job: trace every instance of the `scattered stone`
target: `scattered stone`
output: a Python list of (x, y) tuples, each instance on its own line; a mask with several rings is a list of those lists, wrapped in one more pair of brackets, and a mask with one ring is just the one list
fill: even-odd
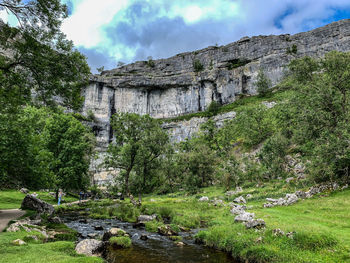
[(185, 245), (183, 242), (179, 241), (175, 243), (176, 245), (181, 247)]
[(254, 213), (244, 212), (236, 216), (234, 220), (236, 221), (234, 222), (245, 222), (250, 221), (254, 219), (255, 215)]
[(290, 183), (290, 182), (295, 180), (295, 178), (293, 177), (288, 177), (290, 178), (286, 178), (285, 182), (286, 180), (286, 183)]
[(247, 194), (246, 197), (246, 199), (251, 199), (253, 197), (252, 194)]
[(50, 215), (52, 215), (55, 211), (53, 206), (31, 195), (27, 195), (23, 200), (22, 202), (21, 209), (25, 210), (26, 209), (34, 210), (38, 212), (39, 213), (46, 213)]
[(21, 193), (28, 194), (29, 192), (30, 191), (26, 188), (21, 188), (20, 191)]
[(53, 217), (50, 217), (48, 220), (49, 222), (57, 224), (62, 224), (63, 223), (61, 219), (57, 216)]
[(97, 255), (99, 250), (100, 250), (103, 245), (103, 242), (98, 240), (92, 239), (86, 239), (79, 242), (76, 247), (75, 250), (78, 254), (83, 254), (87, 256), (90, 256)]
[(237, 194), (243, 192), (243, 191), (242, 187), (236, 187), (236, 190), (234, 191), (228, 191), (224, 194), (227, 196), (232, 196)]
[(153, 215), (140, 215), (138, 218), (138, 222), (143, 223), (151, 221), (155, 219), (156, 219), (156, 215), (155, 214)]
[(233, 215), (237, 215), (241, 214), (245, 212), (245, 206), (237, 205), (235, 205), (230, 211)]
[(27, 243), (20, 239), (15, 239), (17, 240), (13, 240), (12, 243), (13, 244), (19, 246), (26, 245)]
[(202, 202), (208, 202), (209, 200), (210, 199), (206, 196), (204, 196), (200, 198), (199, 201)]
[(170, 226), (166, 225), (162, 225), (164, 226), (159, 226), (158, 228), (158, 232), (160, 235), (169, 236), (174, 236), (178, 234), (179, 233), (177, 233), (170, 228)]
[(261, 237), (258, 237), (255, 241), (255, 243), (262, 243), (263, 241), (263, 237), (259, 236)]
[(305, 199), (307, 196), (305, 192), (301, 191), (296, 191), (295, 194), (298, 198)]
[(94, 226), (94, 229), (98, 231), (100, 231), (104, 229), (102, 226), (98, 225)]
[(88, 223), (87, 219), (82, 219), (78, 221), (80, 222), (78, 223), (82, 223), (87, 224)]
[(246, 204), (246, 201), (243, 196), (241, 196), (236, 198), (235, 197), (234, 202), (238, 203), (242, 203)]
[(262, 104), (264, 105), (269, 109), (273, 108), (277, 103), (273, 101), (269, 102), (267, 101), (263, 101)]
[(245, 224), (246, 228), (250, 229), (251, 228), (255, 228), (260, 229), (266, 226), (266, 224), (264, 220), (262, 219), (255, 219), (245, 222)]
[(294, 237), (295, 232), (289, 232), (286, 234), (286, 238), (287, 237), (291, 239), (295, 238)]
[(273, 235), (276, 236), (284, 236), (285, 233), (280, 229), (278, 228), (273, 230)]
[(286, 205), (290, 205), (296, 203), (298, 200), (299, 199), (296, 194), (286, 194), (285, 200), (286, 198)]
[(38, 241), (38, 237), (35, 235), (30, 235), (25, 237), (28, 239), (31, 239), (37, 241)]

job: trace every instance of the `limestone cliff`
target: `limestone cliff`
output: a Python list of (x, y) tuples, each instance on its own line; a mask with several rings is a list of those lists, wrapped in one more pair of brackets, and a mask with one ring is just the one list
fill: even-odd
[[(245, 37), (238, 41), (227, 45), (218, 47), (214, 46), (193, 52), (184, 53), (165, 59), (135, 62), (91, 77), (90, 85), (86, 87), (84, 95), (85, 99), (83, 113), (86, 114), (91, 111), (95, 116), (97, 120), (93, 127), (97, 137), (99, 150), (103, 152), (113, 136), (109, 123), (111, 115), (117, 111), (151, 115), (156, 118), (167, 118), (205, 110), (212, 101), (217, 101), (222, 104), (232, 103), (241, 94), (256, 94), (255, 84), (258, 70), (262, 68), (274, 85), (282, 78), (287, 64), (294, 58), (306, 56), (319, 57), (332, 50), (345, 51), (350, 51), (350, 22), (348, 18), (308, 32), (291, 35)], [(187, 122), (172, 124), (165, 126), (177, 141), (186, 137), (189, 129), (195, 130), (202, 121), (195, 119)]]

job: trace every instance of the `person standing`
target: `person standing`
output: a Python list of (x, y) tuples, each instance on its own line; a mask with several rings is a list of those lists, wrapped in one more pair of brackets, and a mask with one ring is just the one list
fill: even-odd
[(60, 205), (62, 199), (63, 193), (62, 189), (59, 189), (58, 198), (58, 205)]

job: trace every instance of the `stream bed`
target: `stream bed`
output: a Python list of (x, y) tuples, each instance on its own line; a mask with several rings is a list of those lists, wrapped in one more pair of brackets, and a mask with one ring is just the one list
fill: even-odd
[[(87, 219), (83, 217), (69, 215), (62, 218), (67, 226), (79, 232), (79, 240), (90, 238), (96, 238), (113, 227), (117, 227), (123, 229), (131, 236), (132, 242), (132, 248), (115, 250), (109, 254), (107, 260), (111, 263), (165, 263), (169, 262), (174, 263), (232, 263), (236, 262), (226, 253), (199, 245), (195, 243), (193, 236), (199, 230), (193, 230), (190, 232), (180, 232), (179, 235), (182, 236), (182, 242), (186, 245), (182, 246), (177, 245), (167, 237), (154, 233), (147, 232), (144, 227), (135, 227), (135, 224), (120, 221), (115, 219)], [(147, 236), (147, 240), (142, 240), (140, 236)]]

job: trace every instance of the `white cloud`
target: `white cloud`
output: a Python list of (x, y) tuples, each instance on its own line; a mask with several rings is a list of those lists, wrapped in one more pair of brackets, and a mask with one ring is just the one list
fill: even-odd
[(129, 0), (98, 0), (100, 1), (92, 0), (86, 0), (75, 4), (73, 10), (73, 14), (63, 22), (62, 30), (67, 36), (70, 39), (78, 46), (83, 46), (87, 48), (93, 47), (98, 45), (99, 43), (103, 42), (104, 36), (103, 37), (102, 27), (109, 24), (113, 18), (119, 11), (127, 6)]

